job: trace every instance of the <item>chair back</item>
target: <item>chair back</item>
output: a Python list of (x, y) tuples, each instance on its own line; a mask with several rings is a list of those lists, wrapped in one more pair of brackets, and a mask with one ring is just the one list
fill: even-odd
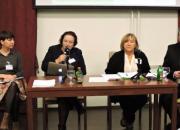
[(109, 54), (109, 60), (115, 52), (116, 51), (110, 51)]

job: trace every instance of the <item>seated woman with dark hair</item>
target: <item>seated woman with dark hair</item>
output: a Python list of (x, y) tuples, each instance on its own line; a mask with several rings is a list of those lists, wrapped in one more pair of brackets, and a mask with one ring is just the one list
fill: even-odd
[[(86, 73), (86, 68), (84, 60), (82, 53), (82, 51), (76, 47), (75, 47), (77, 44), (77, 37), (75, 33), (71, 31), (66, 31), (68, 32), (64, 32), (60, 38), (59, 43), (59, 44), (49, 47), (48, 51), (46, 54), (41, 67), (43, 71), (47, 74), (47, 71), (49, 62), (54, 62), (58, 64), (69, 64), (73, 66), (76, 71), (80, 66), (84, 76)], [(65, 97), (63, 98), (58, 98), (59, 103), (61, 111), (60, 112), (59, 126), (59, 130), (66, 130), (66, 121), (68, 117), (69, 112), (74, 106), (78, 112), (81, 113), (83, 112), (83, 108), (81, 103), (80, 103), (76, 97)], [(68, 48), (68, 52), (66, 51)]]
[(0, 105), (4, 105), (5, 107), (5, 111), (2, 118), (0, 126), (0, 130), (7, 130), (8, 128), (8, 123), (10, 118), (16, 120), (18, 107), (18, 101), (16, 97), (17, 93), (19, 93), (19, 91), (18, 82), (12, 82), (18, 77), (19, 77), (23, 76), (22, 65), (21, 61), (21, 57), (19, 53), (13, 49), (14, 47), (15, 42), (14, 40), (14, 36), (12, 32), (5, 31), (1, 31), (3, 32), (0, 32), (0, 44), (1, 42), (0, 51), (0, 80), (5, 83), (0, 84)]

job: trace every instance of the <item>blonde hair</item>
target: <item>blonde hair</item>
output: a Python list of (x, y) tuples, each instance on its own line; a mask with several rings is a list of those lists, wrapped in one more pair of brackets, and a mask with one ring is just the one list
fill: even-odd
[(132, 40), (136, 43), (136, 45), (135, 49), (138, 49), (139, 47), (139, 45), (136, 37), (133, 33), (129, 33), (125, 35), (122, 39), (120, 45), (121, 50), (124, 50), (124, 44), (131, 39)]

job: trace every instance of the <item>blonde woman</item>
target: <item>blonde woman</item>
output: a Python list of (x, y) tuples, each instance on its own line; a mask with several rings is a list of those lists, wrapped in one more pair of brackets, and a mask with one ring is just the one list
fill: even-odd
[[(143, 52), (138, 49), (139, 47), (139, 45), (137, 39), (135, 35), (131, 33), (128, 33), (122, 38), (120, 46), (121, 50), (117, 52), (111, 57), (105, 70), (106, 73), (109, 74), (115, 74), (119, 72), (131, 72), (148, 73), (150, 69), (150, 68), (147, 57), (146, 56)], [(123, 127), (126, 127), (126, 130), (133, 130), (133, 123), (135, 119), (135, 112), (139, 109), (143, 107), (147, 101), (147, 96), (145, 95), (129, 95), (127, 96), (114, 96), (110, 97), (111, 99), (111, 101), (120, 103), (121, 106), (123, 111), (123, 115), (122, 119), (120, 123)]]

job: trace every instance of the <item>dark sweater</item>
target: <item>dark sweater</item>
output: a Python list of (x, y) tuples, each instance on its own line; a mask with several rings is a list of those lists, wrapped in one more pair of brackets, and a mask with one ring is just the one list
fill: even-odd
[(164, 59), (164, 61), (163, 66), (166, 67), (170, 67), (170, 73), (167, 77), (170, 79), (174, 80), (175, 81), (174, 77), (173, 76), (174, 71), (176, 71), (180, 70), (180, 43), (175, 43), (177, 44), (173, 44), (169, 45), (165, 56)]
[[(108, 63), (107, 68), (105, 70), (106, 73), (109, 74), (115, 74), (119, 72), (124, 72), (124, 64), (125, 60), (124, 57), (125, 53), (124, 50), (123, 50), (116, 52), (110, 59)], [(140, 72), (143, 73), (148, 73), (150, 70), (150, 68), (147, 57), (146, 56), (142, 51), (138, 51), (136, 52), (135, 50), (135, 58), (139, 58), (142, 59), (142, 64), (140, 65), (136, 65), (138, 66), (138, 70), (142, 71)]]
[[(5, 56), (0, 53), (0, 74), (9, 74), (16, 75), (18, 77), (23, 76), (22, 62), (20, 53), (16, 52), (18, 51), (12, 50), (11, 50), (9, 54), (6, 56)], [(13, 66), (13, 69), (11, 70), (6, 70), (6, 65), (9, 64)]]
[[(60, 44), (55, 45), (51, 46), (50, 46), (47, 53), (46, 54), (44, 59), (43, 60), (42, 65), (41, 67), (42, 69), (46, 74), (47, 70), (49, 61), (50, 62), (55, 62), (55, 61), (59, 56), (63, 54), (63, 52), (60, 47)], [(77, 67), (81, 67), (82, 71), (85, 76), (86, 72), (86, 67), (82, 53), (83, 52), (79, 49), (75, 47), (73, 47), (70, 52), (70, 56), (68, 57), (76, 59), (75, 60), (75, 62), (70, 65), (73, 65), (75, 69), (76, 71), (77, 69)]]

